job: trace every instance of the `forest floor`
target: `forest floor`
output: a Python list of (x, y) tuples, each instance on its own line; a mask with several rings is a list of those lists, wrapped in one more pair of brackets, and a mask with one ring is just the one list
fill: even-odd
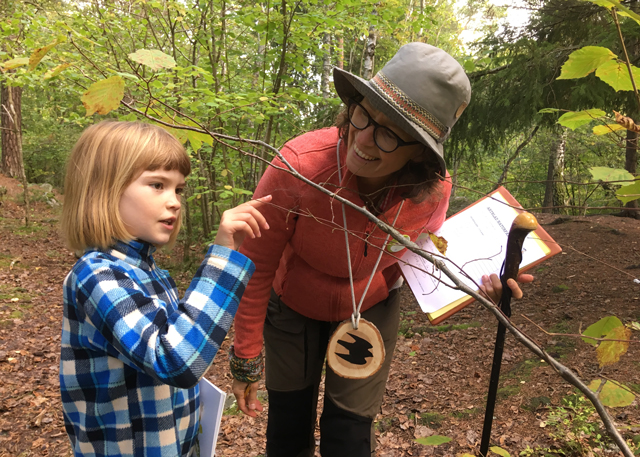
[[(62, 307), (61, 284), (75, 258), (63, 245), (58, 230), (60, 207), (51, 207), (39, 191), (33, 207), (31, 227), (24, 229), (24, 209), (19, 204), (22, 190), (15, 181), (0, 176), (0, 185), (9, 189), (0, 205), (0, 457), (71, 456), (61, 412), (58, 376)], [(488, 311), (474, 303), (436, 327), (430, 325), (406, 287), (402, 291), (402, 318), (400, 335), (376, 431), (379, 456), (457, 456), (465, 452), (477, 455), (481, 433), (497, 323)], [(525, 298), (513, 303), (513, 322), (587, 383), (599, 376), (623, 381), (640, 392), (640, 345), (632, 344), (619, 363), (599, 370), (594, 349), (574, 336), (582, 329), (608, 315), (615, 315), (624, 322), (640, 321), (640, 285), (633, 282), (640, 268), (640, 221), (609, 216), (567, 217), (540, 214), (538, 219), (552, 237), (562, 246), (563, 252), (534, 269), (535, 283), (524, 286)], [(491, 441), (513, 455), (620, 455), (605, 437), (597, 438), (599, 421), (592, 409), (577, 400), (574, 388), (508, 334)], [(266, 412), (256, 419), (239, 414), (229, 398), (217, 446), (219, 456), (258, 456), (265, 453)], [(637, 399), (631, 406), (609, 410), (624, 438), (640, 440), (640, 403)], [(226, 359), (231, 333), (206, 377), (230, 394), (231, 380)], [(159, 265), (171, 268), (182, 290), (190, 274), (179, 268), (180, 251), (156, 256)], [(436, 447), (417, 444), (413, 439), (434, 434), (450, 437), (452, 441)], [(574, 334), (570, 336), (544, 334), (537, 326), (551, 333)], [(557, 409), (571, 400), (573, 406)]]

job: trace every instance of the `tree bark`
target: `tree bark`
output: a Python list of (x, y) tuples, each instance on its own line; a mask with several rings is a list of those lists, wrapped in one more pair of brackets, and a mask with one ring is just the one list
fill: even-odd
[(558, 214), (563, 211), (561, 207), (566, 205), (566, 199), (563, 181), (564, 181), (564, 159), (566, 140), (566, 131), (562, 132), (557, 145), (551, 152), (549, 158), (548, 172), (542, 211), (546, 213), (551, 213)]
[(539, 129), (539, 125), (536, 125), (534, 129), (530, 133), (528, 137), (517, 147), (513, 155), (509, 157), (503, 168), (503, 171), (495, 186), (494, 185), (494, 190), (501, 186), (507, 176), (510, 165), (518, 156), (521, 151), (533, 138)]
[(323, 36), (323, 43), (322, 47), (323, 57), (323, 65), (321, 77), (321, 89), (323, 98), (327, 98), (331, 97), (330, 82), (331, 72), (332, 68), (331, 61), (331, 33), (325, 32)]
[[(637, 172), (637, 145), (638, 133), (627, 129), (625, 153), (625, 169), (635, 176)], [(640, 211), (637, 210), (638, 206), (638, 200), (634, 200), (626, 204), (621, 214), (624, 217), (628, 217), (640, 219)]]
[(0, 86), (1, 120), (1, 125), (2, 129), (1, 138), (2, 153), (1, 168), (3, 173), (12, 178), (21, 179), (24, 173), (22, 150), (21, 119), (21, 101), (22, 87), (11, 87), (4, 83)]
[(6, 85), (6, 83), (0, 83), (0, 119), (2, 156), (0, 162), (1, 171), (6, 175), (20, 180), (22, 184), (25, 207), (25, 226), (29, 226), (30, 207), (28, 185), (25, 172), (23, 158), (21, 123), (22, 125), (21, 104), (22, 87), (14, 87)]
[(367, 80), (371, 79), (373, 77), (374, 63), (376, 43), (377, 37), (376, 39), (375, 29), (372, 25), (369, 28), (369, 34), (365, 45), (364, 54), (364, 61), (363, 68), (364, 66), (363, 78)]

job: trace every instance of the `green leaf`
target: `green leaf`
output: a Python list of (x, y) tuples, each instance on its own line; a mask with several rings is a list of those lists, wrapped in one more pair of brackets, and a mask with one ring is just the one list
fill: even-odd
[(46, 79), (51, 79), (59, 75), (64, 69), (68, 68), (71, 64), (72, 63), (64, 63), (57, 66), (52, 69), (50, 69), (46, 72), (45, 73), (43, 77), (46, 81)]
[(631, 334), (631, 330), (623, 326), (620, 326), (612, 329), (609, 333), (606, 334), (605, 339), (625, 340), (627, 341), (603, 341), (596, 350), (597, 358), (601, 368), (618, 362), (621, 356), (627, 352), (629, 345), (629, 341)]
[(558, 112), (561, 110), (554, 108), (544, 108), (540, 110), (537, 112), (540, 114), (553, 113)]
[(91, 85), (81, 98), (81, 100), (87, 111), (86, 116), (89, 116), (96, 112), (99, 114), (106, 114), (118, 108), (121, 101), (124, 95), (124, 80), (119, 76), (112, 76), (112, 77), (99, 81)]
[[(598, 395), (598, 397), (605, 406), (610, 407), (623, 407), (631, 405), (635, 399), (635, 395), (625, 388), (616, 382), (608, 380), (604, 385)], [(602, 379), (594, 379), (589, 385), (589, 389), (596, 393), (602, 382)]]
[(622, 125), (618, 124), (607, 124), (605, 125), (600, 125), (593, 127), (593, 133), (596, 135), (602, 135), (612, 133), (616, 131), (622, 130), (626, 130), (625, 129)]
[(590, 167), (589, 171), (593, 177), (593, 179), (597, 181), (600, 180), (607, 182), (616, 181), (629, 181), (634, 179), (634, 176), (625, 169), (616, 169), (605, 167)]
[[(585, 336), (590, 336), (596, 338), (601, 338), (615, 328), (623, 326), (622, 322), (618, 318), (614, 316), (608, 316), (601, 319), (595, 323), (590, 326), (581, 334)], [(600, 343), (598, 341), (588, 338), (582, 338), (584, 342), (596, 346)]]
[(176, 64), (175, 60), (170, 56), (158, 50), (150, 50), (142, 49), (128, 55), (129, 58), (134, 61), (142, 64), (150, 68), (155, 71), (165, 68), (174, 68)]
[(35, 69), (44, 56), (48, 53), (48, 51), (54, 47), (61, 42), (67, 41), (65, 35), (61, 35), (53, 42), (48, 45), (38, 48), (32, 53), (29, 59), (29, 70)]
[(431, 446), (437, 446), (451, 441), (452, 439), (448, 437), (437, 435), (432, 435), (432, 436), (415, 439), (414, 441), (419, 444)]
[[(604, 63), (598, 67), (595, 74), (599, 78), (611, 86), (616, 91), (632, 91), (633, 87), (627, 66), (624, 62), (619, 61), (616, 59)], [(640, 83), (640, 68), (631, 65), (631, 68), (636, 84)]]
[(625, 204), (636, 199), (640, 198), (640, 179), (637, 179), (633, 184), (623, 186), (616, 191), (616, 196), (621, 202)]
[(570, 54), (568, 59), (561, 68), (561, 75), (556, 79), (576, 79), (584, 77), (596, 70), (599, 66), (608, 61), (618, 57), (608, 49), (603, 47), (595, 46), (586, 46)]
[(29, 58), (24, 57), (22, 58), (16, 58), (6, 61), (2, 64), (4, 68), (4, 70), (11, 70), (28, 64), (29, 62)]
[(493, 446), (489, 448), (490, 451), (503, 457), (510, 457), (510, 454), (505, 450), (500, 447), (496, 446)]
[(610, 10), (614, 7), (618, 10), (617, 13), (618, 15), (627, 17), (631, 18), (639, 24), (640, 24), (640, 15), (639, 15), (617, 1), (615, 0), (584, 0), (590, 2), (603, 7)]
[(114, 73), (124, 78), (130, 79), (136, 81), (140, 80), (139, 79), (137, 76), (129, 73), (123, 72), (116, 72)]
[(568, 112), (564, 114), (558, 119), (558, 123), (563, 126), (573, 130), (592, 121), (600, 118), (605, 116), (605, 112), (601, 110), (597, 109), (588, 109), (590, 110), (579, 111), (575, 111)]

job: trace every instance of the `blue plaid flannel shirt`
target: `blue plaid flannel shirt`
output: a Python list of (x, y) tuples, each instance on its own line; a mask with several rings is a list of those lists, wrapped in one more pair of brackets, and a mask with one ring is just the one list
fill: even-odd
[(186, 456), (196, 441), (199, 421), (199, 391), (197, 383), (210, 366), (230, 327), (245, 288), (255, 268), (251, 260), (238, 252), (219, 246), (211, 246), (182, 300), (178, 297), (175, 283), (166, 271), (157, 268), (152, 256), (154, 248), (147, 243), (119, 241), (110, 251), (89, 250), (80, 258), (64, 281), (64, 311), (61, 345), (60, 382), (65, 424), (75, 456), (97, 457), (102, 456), (169, 457)]

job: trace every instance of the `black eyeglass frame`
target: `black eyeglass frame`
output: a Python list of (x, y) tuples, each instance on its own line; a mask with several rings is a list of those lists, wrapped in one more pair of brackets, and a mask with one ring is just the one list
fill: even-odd
[[(423, 144), (419, 141), (412, 141), (408, 142), (399, 137), (395, 132), (388, 127), (381, 125), (374, 120), (366, 109), (357, 101), (353, 99), (350, 99), (348, 105), (348, 115), (351, 126), (361, 131), (366, 130), (370, 125), (374, 126), (373, 138), (376, 145), (380, 150), (386, 153), (392, 153), (400, 147), (419, 144)], [(395, 138), (397, 143), (396, 147), (390, 150), (386, 150), (378, 144), (376, 133), (379, 128), (385, 129), (391, 133)], [(355, 125), (352, 120), (353, 114), (356, 108), (351, 108), (356, 104), (365, 113), (368, 120), (366, 127), (361, 128)]]

